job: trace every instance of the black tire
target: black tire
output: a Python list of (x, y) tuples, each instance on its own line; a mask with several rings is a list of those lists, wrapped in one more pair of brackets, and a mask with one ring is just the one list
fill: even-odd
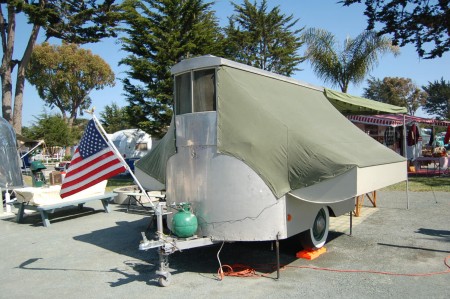
[(300, 234), (300, 242), (304, 249), (311, 250), (315, 250), (323, 247), (326, 241), (328, 235), (329, 227), (329, 212), (327, 207), (322, 207), (319, 211), (315, 218), (315, 219), (311, 228), (305, 231)]

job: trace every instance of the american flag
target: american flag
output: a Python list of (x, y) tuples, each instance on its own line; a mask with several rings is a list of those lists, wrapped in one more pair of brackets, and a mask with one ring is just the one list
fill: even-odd
[(108, 145), (105, 140), (96, 127), (94, 120), (90, 120), (78, 147), (75, 152), (61, 188), (60, 195), (63, 198), (72, 195), (111, 177), (124, 172), (126, 168)]

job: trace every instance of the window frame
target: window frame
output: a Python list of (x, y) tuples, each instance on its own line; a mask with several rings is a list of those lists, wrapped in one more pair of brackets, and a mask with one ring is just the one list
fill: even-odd
[[(206, 67), (204, 68), (193, 69), (185, 72), (180, 72), (173, 76), (174, 80), (173, 84), (174, 88), (174, 115), (181, 115), (194, 113), (211, 112), (217, 112), (217, 67)], [(195, 72), (200, 71), (204, 71), (207, 70), (214, 70), (214, 95), (213, 104), (214, 110), (204, 111), (194, 111), (194, 77)], [(181, 76), (186, 74), (190, 74), (190, 112), (184, 113), (178, 113), (178, 101), (177, 82), (176, 77)]]

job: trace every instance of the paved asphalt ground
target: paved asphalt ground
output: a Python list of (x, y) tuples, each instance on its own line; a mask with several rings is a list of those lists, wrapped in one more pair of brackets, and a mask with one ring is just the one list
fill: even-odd
[[(328, 252), (314, 260), (297, 259), (294, 254), (302, 248), (285, 241), (281, 242), (281, 263), (285, 265), (279, 280), (275, 279), (277, 273), (260, 267), (271, 267), (275, 262), (275, 255), (270, 242), (226, 243), (220, 254), (222, 264), (243, 264), (255, 267), (268, 276), (248, 278), (226, 277), (220, 282), (217, 277), (218, 262), (216, 256), (221, 246), (217, 245), (178, 252), (170, 256), (171, 267), (174, 268), (172, 286), (159, 287), (155, 273), (158, 260), (156, 250), (138, 251), (142, 231), (146, 230), (149, 220), (145, 214), (137, 212), (126, 213), (123, 205), (113, 205), (113, 212), (109, 214), (100, 211), (101, 205), (89, 204), (81, 213), (75, 210), (53, 214), (51, 227), (43, 228), (39, 216), (28, 215), (23, 224), (14, 223), (14, 218), (0, 219), (0, 298), (224, 298), (450, 298), (450, 268), (445, 265), (445, 259), (450, 256), (450, 193), (409, 193), (409, 209), (406, 209), (406, 192), (378, 192), (378, 208), (364, 204), (362, 217), (354, 219), (352, 237), (348, 233), (348, 215), (331, 220), (332, 227), (326, 247)], [(409, 276), (443, 271), (448, 273), (420, 276)], [(386, 272), (391, 274), (379, 274), (371, 271)], [(310, 267), (325, 268), (319, 270)]]

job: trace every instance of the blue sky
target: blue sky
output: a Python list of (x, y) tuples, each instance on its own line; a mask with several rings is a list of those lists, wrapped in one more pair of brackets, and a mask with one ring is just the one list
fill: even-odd
[[(333, 33), (341, 42), (348, 36), (354, 37), (363, 31), (367, 24), (366, 18), (363, 14), (364, 5), (355, 5), (348, 7), (344, 7), (335, 0), (286, 0), (282, 1), (274, 0), (268, 0), (269, 9), (278, 5), (282, 13), (289, 15), (293, 13), (294, 19), (299, 19), (297, 26), (309, 28), (313, 27), (325, 29)], [(431, 60), (420, 59), (412, 46), (402, 47), (400, 56), (395, 57), (391, 54), (382, 56), (377, 67), (369, 75), (381, 79), (385, 77), (403, 77), (412, 79), (415, 84), (419, 86), (427, 85), (429, 81), (444, 79), (449, 81), (450, 53), (446, 53), (444, 57)], [(114, 39), (108, 39), (96, 44), (90, 44), (83, 47), (91, 49), (93, 53), (99, 55), (111, 66), (117, 78), (125, 78), (126, 66), (117, 66), (120, 59), (126, 55)], [(97, 117), (104, 107), (114, 102), (120, 106), (126, 106), (128, 102), (124, 99), (121, 82), (117, 79), (115, 86), (92, 92), (91, 96)], [(29, 126), (35, 121), (35, 117), (42, 113), (44, 108), (44, 103), (39, 97), (33, 86), (27, 84), (24, 93), (23, 126)], [(305, 62), (299, 66), (302, 70), (291, 76), (295, 79), (307, 82), (315, 85), (329, 87), (313, 73), (308, 62)], [(229, 0), (220, 0), (213, 6), (222, 26), (227, 25), (227, 17), (233, 13), (232, 7)], [(28, 28), (22, 22), (17, 25), (18, 32), (16, 50), (21, 52), (29, 34)], [(360, 96), (366, 86), (365, 80), (360, 86), (350, 85), (348, 92), (354, 95)], [(46, 111), (52, 113), (60, 113), (55, 109), (51, 110), (46, 106)], [(425, 116), (420, 110), (416, 115)], [(56, 43), (56, 40), (50, 40), (51, 43)], [(299, 52), (303, 55), (303, 47)]]

